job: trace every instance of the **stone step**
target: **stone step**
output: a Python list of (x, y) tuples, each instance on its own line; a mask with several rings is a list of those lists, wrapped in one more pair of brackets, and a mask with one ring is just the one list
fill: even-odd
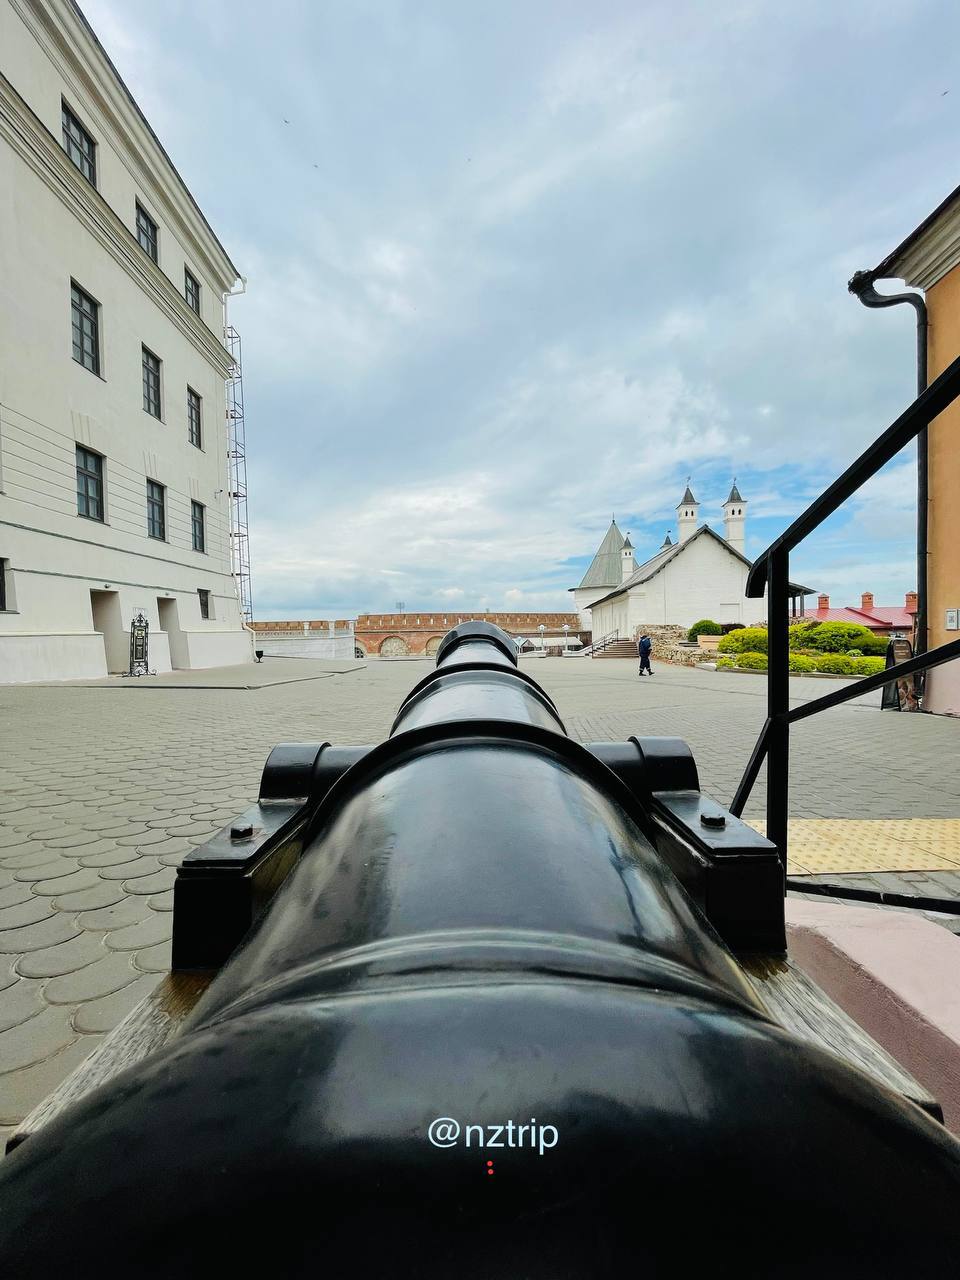
[(599, 652), (592, 654), (593, 658), (624, 658), (631, 657), (639, 660), (635, 641), (615, 641)]

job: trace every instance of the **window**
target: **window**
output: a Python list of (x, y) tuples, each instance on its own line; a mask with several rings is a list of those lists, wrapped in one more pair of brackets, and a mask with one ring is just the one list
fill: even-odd
[(0, 557), (0, 612), (6, 611), (7, 607), (6, 592), (6, 580), (7, 560)]
[(62, 99), (62, 128), (63, 146), (69, 158), (91, 184), (96, 187), (96, 144), (91, 136)]
[(154, 538), (165, 540), (165, 487), (157, 482), (148, 479), (146, 483), (147, 497), (147, 521), (148, 535)]
[(139, 244), (147, 254), (154, 262), (158, 262), (158, 229), (157, 224), (138, 201), (136, 207), (136, 233)]
[(103, 489), (103, 457), (77, 444), (76, 449), (77, 489), (77, 500), (78, 514), (84, 517), (102, 522), (104, 518)]
[(145, 347), (142, 347), (143, 394), (143, 409), (156, 418), (161, 418), (160, 360)]
[(210, 616), (210, 594), (209, 590), (202, 589), (198, 589), (199, 602), (201, 619), (205, 620), (209, 620)]
[(198, 448), (202, 448), (201, 421), (201, 397), (188, 386), (187, 392), (188, 426), (188, 438), (190, 443)]
[(205, 552), (205, 506), (197, 501), (191, 501), (192, 546), (194, 550), (200, 552)]
[(73, 359), (95, 374), (100, 375), (99, 310), (98, 302), (71, 281), (72, 340), (73, 346)]
[(184, 285), (185, 297), (188, 305), (199, 315), (200, 313), (200, 285), (198, 281), (186, 267), (184, 273)]

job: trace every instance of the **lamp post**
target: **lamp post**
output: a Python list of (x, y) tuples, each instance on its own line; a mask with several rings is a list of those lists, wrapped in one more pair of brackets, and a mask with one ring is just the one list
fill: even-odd
[(564, 640), (564, 656), (567, 656), (567, 652), (569, 628), (569, 624), (563, 624)]
[(538, 629), (540, 634), (541, 648), (541, 654), (544, 655), (544, 640), (545, 624), (539, 624)]

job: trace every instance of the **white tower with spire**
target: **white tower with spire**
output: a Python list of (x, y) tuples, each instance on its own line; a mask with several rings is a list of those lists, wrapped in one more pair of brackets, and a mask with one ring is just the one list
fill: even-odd
[(683, 543), (696, 532), (698, 523), (698, 514), (699, 504), (690, 490), (689, 477), (683, 497), (677, 507), (678, 517), (678, 537), (679, 543)]
[(729, 496), (723, 506), (724, 520), (724, 535), (727, 542), (742, 555), (745, 554), (745, 510), (747, 503), (742, 498), (734, 479)]
[(636, 568), (636, 563), (633, 545), (630, 540), (630, 536), (628, 532), (621, 551), (621, 581), (626, 581), (634, 572)]

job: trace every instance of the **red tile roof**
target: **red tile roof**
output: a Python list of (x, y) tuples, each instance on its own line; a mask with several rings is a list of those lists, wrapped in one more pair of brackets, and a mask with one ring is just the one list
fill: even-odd
[(906, 630), (912, 628), (914, 621), (914, 611), (909, 611), (901, 604), (900, 606), (876, 606), (870, 611), (849, 607), (806, 610), (802, 618), (809, 620), (854, 623), (865, 626), (875, 631)]
[(907, 609), (904, 605), (887, 607), (883, 606), (874, 606), (870, 613), (875, 617), (885, 623), (885, 625), (900, 628), (908, 628), (913, 626), (916, 609)]

